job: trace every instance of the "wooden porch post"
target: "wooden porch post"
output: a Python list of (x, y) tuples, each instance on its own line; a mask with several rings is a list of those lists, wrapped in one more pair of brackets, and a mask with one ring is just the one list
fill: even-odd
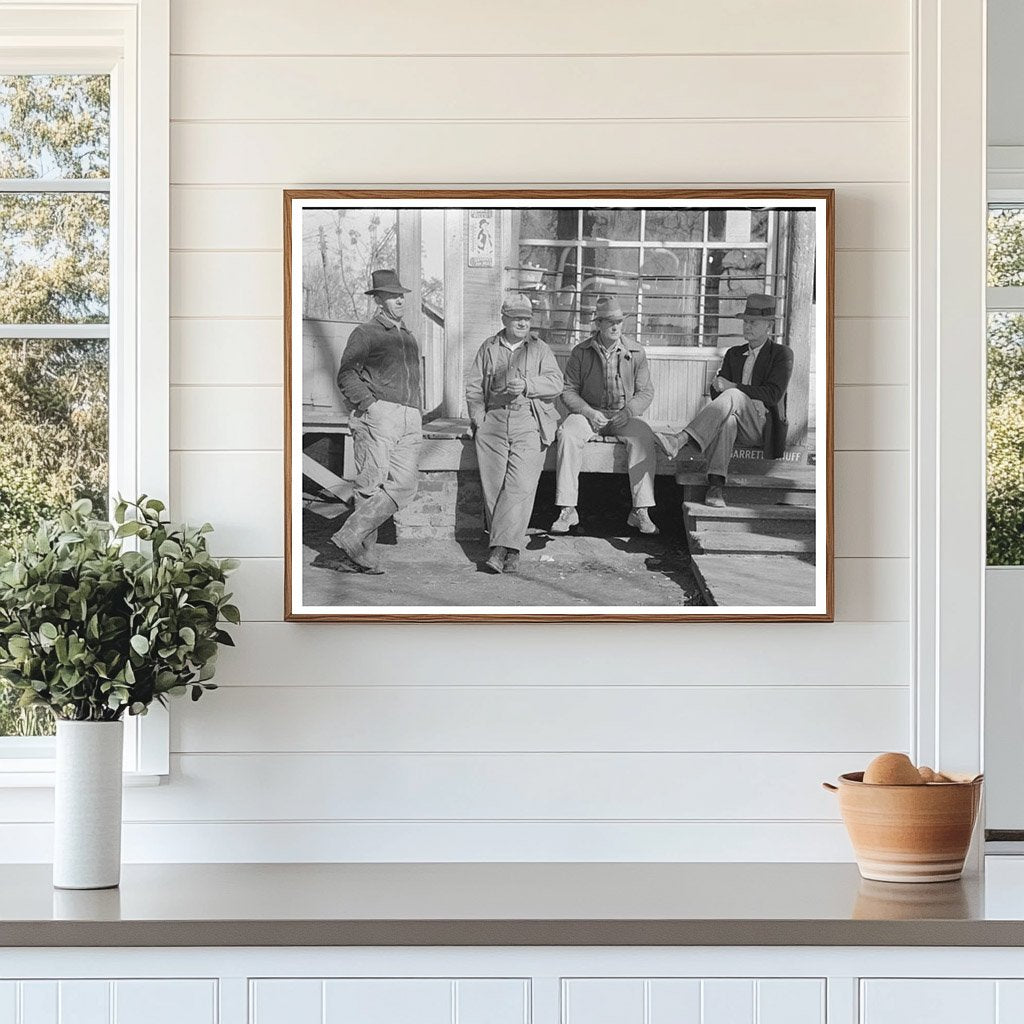
[[(424, 342), (424, 325), (422, 313), (422, 243), (421, 214), (418, 209), (399, 209), (397, 215), (397, 271), (402, 284), (410, 290), (406, 297), (406, 304), (403, 319), (408, 329), (415, 335), (421, 346)], [(421, 351), (421, 355), (429, 360), (429, 354)]]
[(444, 291), (445, 313), (443, 390), (441, 408), (441, 416), (445, 418), (460, 418), (464, 402), (463, 363), (464, 303), (465, 222), (467, 213), (461, 209), (446, 209), (444, 215), (445, 256), (444, 267)]
[[(807, 441), (809, 425), (810, 374), (813, 351), (813, 330), (812, 309), (815, 263), (815, 216), (814, 212), (794, 211), (790, 216), (790, 240), (787, 271), (787, 341), (793, 352), (794, 360), (793, 373), (787, 395), (787, 413), (789, 424), (787, 447), (803, 446)], [(817, 372), (823, 372), (824, 367), (816, 367)]]

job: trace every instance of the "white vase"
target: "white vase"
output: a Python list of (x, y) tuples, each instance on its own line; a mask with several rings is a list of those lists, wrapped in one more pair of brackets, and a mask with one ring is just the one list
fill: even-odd
[(58, 888), (77, 889), (95, 889), (115, 887), (119, 884), (121, 852), (123, 722), (58, 721), (56, 728), (56, 769), (53, 885)]

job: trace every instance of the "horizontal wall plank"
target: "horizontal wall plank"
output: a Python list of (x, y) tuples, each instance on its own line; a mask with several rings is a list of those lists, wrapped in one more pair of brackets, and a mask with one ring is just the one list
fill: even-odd
[[(180, 184), (356, 183), (361, 182), (420, 184), (436, 182), (495, 183), (508, 181), (582, 183), (664, 182), (729, 184), (786, 181), (905, 182), (909, 177), (909, 129), (906, 121), (789, 121), (677, 122), (519, 121), (515, 122), (375, 123), (176, 123), (171, 126), (171, 183)], [(510, 161), (510, 152), (529, 154), (522, 162)], [(529, 167), (528, 176), (517, 175), (516, 166)]]
[(560, 687), (553, 681), (546, 687), (291, 687), (287, 698), (288, 714), (282, 714), (282, 691), (265, 687), (223, 687), (198, 703), (181, 704), (172, 719), (171, 750), (176, 753), (209, 752), (582, 752), (822, 752), (897, 749), (907, 734), (910, 703), (907, 688), (861, 686), (848, 688), (699, 686), (660, 687), (628, 686)]
[(170, 462), (171, 514), (177, 519), (192, 523), (212, 522), (216, 531), (210, 536), (210, 549), (219, 555), (283, 556), (283, 452), (198, 452), (180, 453), (172, 451)]
[(837, 450), (910, 450), (910, 387), (897, 385), (893, 386), (842, 386), (835, 390), (835, 446)]
[(890, 621), (908, 621), (911, 617), (910, 591), (911, 563), (909, 559), (897, 558), (836, 558), (835, 563), (836, 620), (845, 622)]
[[(238, 647), (220, 652), (216, 681), (221, 683), (279, 687), (293, 683), (337, 685), (390, 684), (499, 686), (524, 684), (524, 663), (534, 684), (591, 685), (596, 681), (621, 684), (675, 686), (720, 678), (722, 644), (731, 651), (730, 681), (744, 685), (879, 685), (904, 687), (910, 678), (910, 631), (907, 623), (658, 623), (545, 625), (541, 624), (406, 625), (400, 624), (246, 623), (233, 630)], [(495, 656), (513, 646), (523, 657)]]
[(281, 385), (284, 378), (284, 343), (283, 326), (280, 320), (178, 320), (170, 323), (170, 385)]
[(201, 387), (171, 387), (170, 395), (171, 450), (283, 450), (283, 396), (281, 387), (205, 386)]
[(838, 384), (891, 385), (908, 385), (911, 378), (910, 368), (912, 345), (909, 320), (905, 318), (863, 318), (837, 318), (835, 325), (835, 379)]
[(251, 0), (242, 18), (234, 0), (176, 0), (171, 9), (171, 45), (173, 53), (284, 53), (307, 54), (332, 53), (375, 54), (412, 53), (635, 53), (692, 52), (719, 53), (907, 51), (910, 44), (910, 4), (885, 0), (860, 0), (852, 6), (822, 5), (820, 0), (788, 0), (783, 16), (776, 7), (756, 0), (721, 0), (713, 5), (680, 5), (672, 0), (657, 0), (634, 6), (624, 18), (619, 7), (572, 0), (553, 11), (547, 0), (528, 0), (515, 6), (515, 17), (489, 17), (471, 0), (447, 0), (441, 10), (410, 0), (392, 0), (384, 18), (381, 9), (371, 5), (336, 4), (330, 0), (296, 0), (284, 6), (275, 0)]
[[(909, 561), (904, 559), (838, 558), (835, 563), (836, 621), (855, 622), (906, 621), (909, 617)], [(284, 562), (282, 558), (245, 558), (230, 585), (246, 622), (280, 622), (283, 616)]]
[(778, 117), (823, 119), (905, 117), (909, 104), (910, 57), (905, 54), (804, 55), (504, 56), (487, 53), (484, 57), (356, 56), (173, 57), (171, 64), (171, 120), (322, 120), (508, 119), (590, 118), (595, 112), (595, 97), (600, 97), (600, 117), (609, 119), (684, 118), (716, 119)]
[(172, 755), (173, 786), (125, 792), (125, 820), (236, 821), (285, 820), (426, 820), (517, 819), (726, 820), (833, 819), (839, 816), (835, 797), (821, 789), (819, 782), (862, 767), (871, 760), (872, 752), (849, 753), (719, 754), (390, 754)]
[(905, 558), (910, 556), (910, 524), (911, 518), (910, 457), (906, 452), (843, 452), (836, 455), (835, 492), (835, 554), (847, 557), (880, 557)]
[[(412, 822), (282, 822), (153, 822), (126, 823), (123, 829), (123, 856), (126, 863), (207, 863), (464, 862), (602, 862), (707, 861), (848, 862), (853, 858), (846, 832), (840, 821), (756, 822)], [(32, 863), (53, 861), (53, 826), (47, 823), (0, 825), (0, 863)]]
[[(282, 186), (175, 185), (171, 191), (171, 248), (176, 249), (229, 250), (234, 249), (272, 249), (280, 252), (282, 246)], [(847, 183), (836, 189), (836, 243), (839, 248), (870, 249), (909, 249), (909, 187), (904, 184)], [(831, 188), (832, 182), (805, 182), (800, 188)], [(773, 187), (787, 187), (785, 182)]]
[[(171, 254), (171, 311), (173, 316), (233, 318), (247, 316), (278, 317), (283, 316), (283, 260), (277, 252), (188, 252)], [(836, 253), (836, 314), (843, 317), (906, 317), (909, 312), (910, 253), (906, 251), (845, 250)]]
[(911, 254), (905, 250), (893, 251), (846, 250), (837, 252), (835, 262), (836, 315), (842, 317), (907, 317), (910, 312), (910, 288)]

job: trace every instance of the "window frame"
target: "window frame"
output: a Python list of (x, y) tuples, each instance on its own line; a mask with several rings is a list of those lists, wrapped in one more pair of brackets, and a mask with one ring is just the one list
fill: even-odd
[[(110, 365), (110, 494), (169, 497), (169, 0), (126, 0), (113, 4), (84, 0), (0, 0), (0, 74), (109, 74), (111, 78), (110, 241), (109, 361)], [(127, 778), (142, 783), (169, 773), (169, 721), (167, 712), (156, 704), (146, 716), (126, 716), (124, 770)], [(54, 774), (54, 739), (0, 737), (0, 786), (52, 786)], [(25, 325), (0, 325), (7, 337), (13, 328), (25, 332)]]

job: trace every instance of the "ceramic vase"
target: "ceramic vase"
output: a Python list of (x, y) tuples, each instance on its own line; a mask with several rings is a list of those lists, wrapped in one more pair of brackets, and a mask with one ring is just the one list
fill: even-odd
[(56, 753), (55, 819), (53, 883), (58, 889), (98, 889), (115, 887), (119, 884), (121, 853), (123, 722), (58, 721), (56, 728)]

